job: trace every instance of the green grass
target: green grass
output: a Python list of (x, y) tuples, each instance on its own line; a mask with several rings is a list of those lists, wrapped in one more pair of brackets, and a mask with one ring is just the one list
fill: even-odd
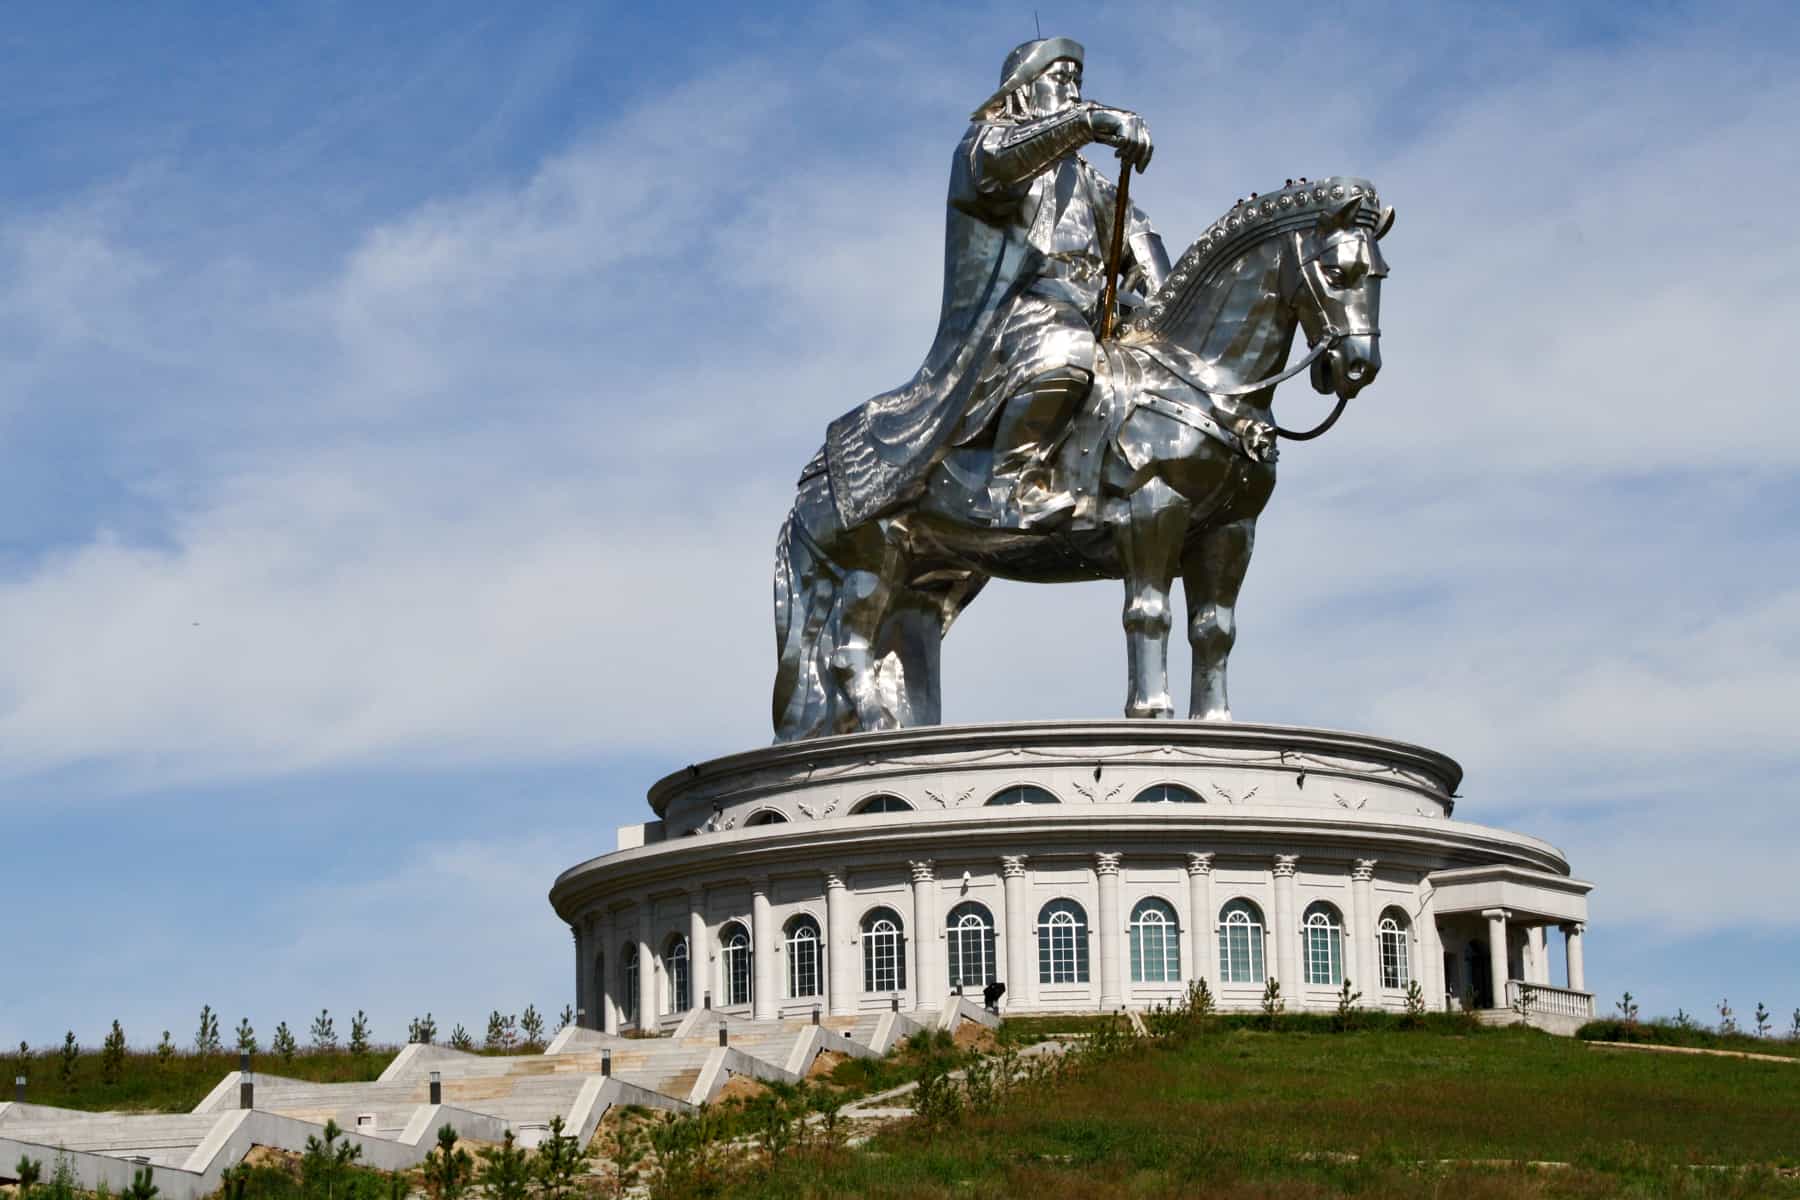
[[(22, 1068), (16, 1055), (5, 1056), (5, 1099), (12, 1098), (11, 1080), (22, 1070), (28, 1077), (26, 1100), (30, 1103), (92, 1111), (190, 1111), (224, 1078), (238, 1070), (236, 1053), (201, 1055), (188, 1053), (176, 1054), (164, 1064), (152, 1053), (127, 1053), (118, 1082), (104, 1082), (99, 1052), (81, 1053), (73, 1077), (66, 1082), (61, 1076), (61, 1051), (35, 1054)], [(328, 1054), (301, 1053), (286, 1061), (272, 1053), (252, 1056), (252, 1071), (318, 1082), (361, 1082), (374, 1081), (398, 1052), (398, 1047), (380, 1047), (356, 1056), (344, 1051)]]
[[(749, 1197), (1052, 1196), (1454, 1196), (1459, 1200), (1523, 1196), (1800, 1196), (1800, 1175), (1777, 1175), (1800, 1165), (1794, 1114), (1800, 1111), (1800, 1066), (1711, 1057), (1607, 1051), (1517, 1028), (1470, 1032), (1447, 1024), (1417, 1031), (1265, 1032), (1222, 1024), (1183, 1043), (1134, 1047), (1090, 1075), (1012, 1099), (995, 1115), (967, 1117), (950, 1131), (903, 1126), (882, 1134), (863, 1151), (788, 1156), (759, 1179), (745, 1181), (729, 1194)], [(1554, 1170), (1524, 1165), (1542, 1160), (1571, 1164)]]

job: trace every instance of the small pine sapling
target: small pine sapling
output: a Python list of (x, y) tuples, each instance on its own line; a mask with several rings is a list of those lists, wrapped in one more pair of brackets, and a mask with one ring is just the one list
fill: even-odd
[(478, 1180), (488, 1200), (526, 1200), (534, 1180), (528, 1152), (517, 1146), (513, 1131), (507, 1128), (501, 1145), (480, 1150), (479, 1154), (482, 1164)]
[(363, 1055), (370, 1050), (369, 1024), (365, 1013), (359, 1009), (352, 1020), (348, 1049), (352, 1054)]
[(1285, 1009), (1285, 1002), (1282, 997), (1279, 981), (1273, 977), (1269, 977), (1266, 981), (1260, 1004), (1264, 1026), (1272, 1025), (1276, 1016)]
[(1672, 1020), (1672, 1024), (1677, 1028), (1684, 1031), (1691, 1031), (1697, 1027), (1694, 1018), (1683, 1009), (1678, 1007), (1677, 1012)]
[(558, 1032), (574, 1024), (575, 1016), (572, 1006), (565, 1004), (559, 1016), (559, 1023), (557, 1027)]
[(454, 1028), (449, 1039), (449, 1044), (452, 1049), (467, 1052), (474, 1050), (473, 1038), (459, 1022)]
[(271, 1051), (280, 1056), (284, 1063), (291, 1063), (298, 1050), (297, 1041), (284, 1021), (279, 1023), (271, 1042)]
[(1336, 1010), (1334, 1018), (1334, 1026), (1342, 1031), (1353, 1026), (1357, 1003), (1362, 997), (1361, 991), (1353, 991), (1352, 981), (1346, 976), (1336, 998)]
[(488, 1020), (485, 1042), (485, 1049), (509, 1052), (516, 1046), (518, 1038), (518, 1024), (516, 1015), (503, 1014), (497, 1010), (493, 1010)]
[(327, 1009), (322, 1008), (320, 1014), (312, 1023), (310, 1031), (311, 1046), (315, 1052), (328, 1053), (336, 1052), (338, 1041), (333, 1021)]
[(1796, 1008), (1793, 1013), (1791, 1025), (1787, 1037), (1789, 1041), (1800, 1042), (1800, 1008)]
[(459, 1200), (469, 1189), (474, 1161), (467, 1151), (457, 1146), (458, 1136), (454, 1128), (447, 1123), (438, 1130), (436, 1147), (426, 1156), (422, 1169), (425, 1188), (432, 1200)]
[(1729, 1005), (1728, 996), (1715, 1007), (1719, 1017), (1719, 1023), (1717, 1031), (1721, 1036), (1732, 1036), (1740, 1033), (1735, 1018), (1734, 1010)]
[(1621, 1020), (1630, 1025), (1637, 1025), (1639, 1014), (1639, 1006), (1630, 992), (1626, 991), (1616, 1005)]
[(1418, 980), (1414, 979), (1409, 981), (1406, 993), (1403, 1023), (1410, 1027), (1416, 1026), (1422, 1021), (1426, 1008), (1425, 994)]
[(409, 1023), (408, 1038), (409, 1043), (420, 1044), (433, 1044), (438, 1032), (436, 1024), (432, 1015), (429, 1011), (423, 1018), (415, 1018)]
[(300, 1166), (303, 1195), (328, 1200), (335, 1200), (352, 1195), (354, 1190), (350, 1177), (351, 1166), (362, 1156), (362, 1147), (346, 1141), (338, 1143), (344, 1132), (333, 1119), (328, 1119), (323, 1130), (323, 1140), (313, 1135), (307, 1138)]
[[(1511, 1007), (1521, 1024), (1529, 1024), (1531, 1013), (1537, 997), (1535, 989), (1521, 985), (1517, 990), (1516, 996)], [(1631, 1016), (1626, 1018), (1629, 1023), (1635, 1023), (1637, 1008), (1636, 1004), (1631, 1004), (1630, 1009)], [(1626, 993), (1626, 1000), (1630, 1001), (1630, 994)]]
[(22, 1154), (14, 1169), (17, 1187), (15, 1192), (16, 1200), (28, 1200), (31, 1190), (41, 1180), (42, 1170), (42, 1163)]
[(256, 1054), (260, 1048), (253, 1028), (247, 1018), (242, 1018), (235, 1032), (235, 1042), (237, 1051), (241, 1054)]
[(125, 1060), (127, 1047), (125, 1034), (119, 1021), (115, 1019), (103, 1042), (101, 1061), (101, 1069), (102, 1081), (107, 1084), (116, 1084), (122, 1076)]
[(155, 1048), (156, 1057), (159, 1068), (167, 1069), (173, 1061), (177, 1052), (177, 1048), (172, 1040), (171, 1031), (163, 1030), (161, 1039)]
[(77, 1200), (78, 1192), (77, 1182), (72, 1161), (66, 1151), (59, 1150), (54, 1161), (49, 1182), (46, 1189), (44, 1200)]
[(24, 1040), (20, 1041), (17, 1053), (17, 1069), (16, 1074), (28, 1075), (30, 1064), (32, 1060), (32, 1053), (28, 1043)]
[(62, 1083), (66, 1086), (72, 1083), (76, 1075), (80, 1056), (80, 1048), (73, 1031), (67, 1031), (61, 1050), (59, 1072)]
[(528, 1005), (519, 1020), (519, 1029), (522, 1035), (522, 1045), (526, 1050), (541, 1050), (544, 1045), (544, 1021), (533, 1005)]
[(153, 1200), (159, 1193), (159, 1188), (153, 1181), (153, 1172), (151, 1166), (143, 1166), (134, 1172), (131, 1186), (121, 1193), (121, 1200)]
[(1757, 1038), (1767, 1038), (1772, 1030), (1771, 1019), (1772, 1015), (1760, 1000), (1753, 1015)]
[(199, 1055), (218, 1054), (223, 1050), (219, 1032), (218, 1018), (208, 1005), (203, 1005), (199, 1019), (199, 1024), (194, 1043), (195, 1051)]

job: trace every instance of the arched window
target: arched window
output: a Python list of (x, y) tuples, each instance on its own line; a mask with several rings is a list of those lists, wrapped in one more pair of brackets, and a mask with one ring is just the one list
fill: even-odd
[(1037, 934), (1038, 938), (1039, 982), (1043, 984), (1087, 983), (1089, 978), (1088, 929), (1084, 908), (1070, 899), (1056, 899), (1043, 906), (1038, 916)]
[(688, 940), (685, 936), (674, 935), (665, 949), (670, 1007), (670, 1012), (685, 1012), (691, 1008), (691, 989), (690, 958)]
[(787, 978), (788, 996), (796, 999), (820, 995), (820, 930), (817, 921), (809, 915), (802, 914), (791, 919), (786, 925)]
[(1130, 928), (1130, 955), (1133, 982), (1165, 983), (1181, 981), (1178, 923), (1174, 909), (1167, 902), (1154, 898), (1145, 898), (1132, 909)]
[(638, 948), (635, 942), (627, 942), (621, 953), (621, 989), (620, 1006), (622, 1018), (627, 1021), (637, 1021), (639, 1004), (639, 961)]
[(995, 981), (994, 924), (990, 911), (979, 902), (965, 901), (951, 909), (946, 918), (948, 986), (979, 989)]
[(1234, 899), (1221, 909), (1219, 932), (1219, 972), (1221, 983), (1264, 983), (1264, 924), (1261, 910), (1247, 899)]
[(906, 984), (903, 922), (892, 909), (882, 907), (870, 910), (862, 919), (862, 934), (864, 991), (874, 993), (889, 993), (904, 990)]
[(1409, 928), (1406, 916), (1399, 909), (1388, 909), (1382, 915), (1378, 924), (1378, 934), (1380, 949), (1382, 984), (1383, 989), (1405, 990), (1411, 981)]
[(762, 826), (788, 822), (788, 818), (778, 810), (770, 809), (764, 809), (755, 813), (746, 820), (746, 826)]
[(1303, 924), (1304, 981), (1310, 985), (1339, 986), (1343, 981), (1342, 958), (1342, 925), (1337, 910), (1327, 902), (1317, 902), (1306, 909)]
[(986, 802), (988, 806), (994, 806), (1018, 804), (1056, 804), (1061, 802), (1054, 794), (1043, 788), (1032, 785), (1016, 785), (999, 791)]
[(1204, 803), (1202, 797), (1189, 788), (1177, 784), (1161, 783), (1145, 789), (1132, 798), (1134, 803)]
[(866, 815), (883, 813), (913, 811), (913, 806), (902, 798), (891, 794), (880, 794), (866, 798), (852, 809), (852, 815)]
[(733, 922), (722, 928), (720, 937), (722, 966), (726, 1005), (742, 1005), (751, 1003), (752, 989), (752, 953), (749, 934), (741, 923)]

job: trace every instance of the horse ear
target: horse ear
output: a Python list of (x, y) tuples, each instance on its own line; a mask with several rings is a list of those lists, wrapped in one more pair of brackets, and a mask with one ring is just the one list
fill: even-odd
[(1352, 197), (1335, 208), (1321, 215), (1319, 222), (1320, 232), (1348, 229), (1353, 222), (1362, 202), (1361, 197)]
[(1377, 219), (1375, 230), (1375, 236), (1378, 241), (1386, 235), (1393, 226), (1396, 218), (1397, 212), (1395, 206), (1388, 206), (1382, 210)]

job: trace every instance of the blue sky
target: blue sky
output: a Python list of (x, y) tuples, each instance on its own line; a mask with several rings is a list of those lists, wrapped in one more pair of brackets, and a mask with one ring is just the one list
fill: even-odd
[[(664, 770), (767, 740), (769, 553), (796, 474), (832, 415), (911, 374), (934, 326), (947, 154), (1011, 45), (1031, 33), (1031, 6), (709, 6), (403, 6), (42, 6), (12, 11), (0, 49), (0, 846), (0, 1044), (98, 1038), (116, 1016), (136, 1042), (190, 1034), (202, 1002), (262, 1030), (363, 1007), (390, 1038), (418, 1011), (477, 1027), (490, 1008), (559, 1010), (572, 991), (568, 936), (543, 899), (557, 869), (606, 848)], [(1088, 95), (1145, 114), (1159, 151), (1134, 193), (1177, 248), (1240, 195), (1297, 175), (1364, 174), (1401, 210), (1388, 252), (1383, 377), (1328, 439), (1288, 453), (1246, 589), (1232, 695), (1240, 718), (1364, 729), (1441, 748), (1469, 769), (1460, 816), (1550, 837), (1595, 884), (1588, 978), (1609, 999), (1629, 987), (1653, 1011), (1800, 1007), (1799, 761), (1792, 714), (1800, 709), (1800, 432), (1787, 353), (1800, 315), (1791, 201), (1800, 180), (1796, 18), (1786, 6), (1286, 7), (1037, 4), (1045, 28), (1086, 41)], [(1115, 714), (1123, 691), (1117, 585), (991, 588), (947, 644), (946, 716), (958, 720)], [(1311, 419), (1316, 399), (1290, 388), (1291, 421)]]

